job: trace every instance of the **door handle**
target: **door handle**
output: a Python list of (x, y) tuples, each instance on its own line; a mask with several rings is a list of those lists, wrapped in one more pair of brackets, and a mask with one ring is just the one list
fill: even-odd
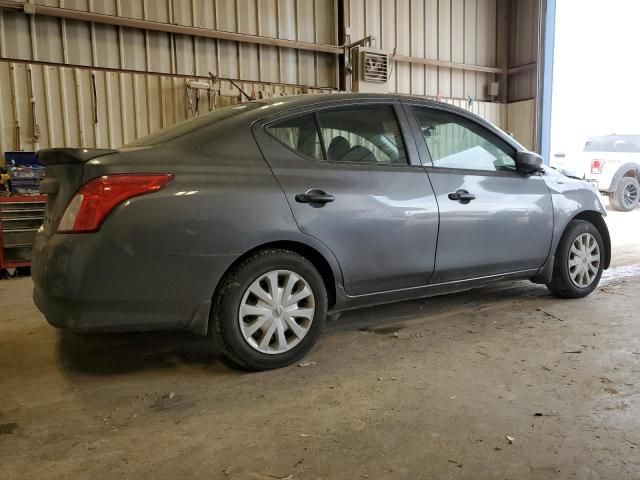
[(453, 201), (458, 201), (462, 204), (468, 204), (472, 200), (476, 199), (476, 196), (463, 189), (456, 190), (456, 192), (448, 194), (448, 198)]
[(317, 206), (332, 202), (335, 200), (335, 196), (325, 193), (324, 191), (316, 189), (312, 189), (307, 191), (306, 193), (297, 194), (295, 197), (296, 202), (301, 203), (306, 203)]

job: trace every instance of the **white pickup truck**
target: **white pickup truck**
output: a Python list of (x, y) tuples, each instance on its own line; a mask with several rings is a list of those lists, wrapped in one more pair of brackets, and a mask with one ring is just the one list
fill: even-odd
[(640, 199), (640, 135), (608, 135), (593, 137), (588, 139), (582, 152), (574, 156), (556, 155), (552, 162), (552, 166), (578, 177), (591, 181), (596, 184), (599, 191), (609, 197), (611, 207), (616, 210), (623, 211), (630, 211), (637, 207)]

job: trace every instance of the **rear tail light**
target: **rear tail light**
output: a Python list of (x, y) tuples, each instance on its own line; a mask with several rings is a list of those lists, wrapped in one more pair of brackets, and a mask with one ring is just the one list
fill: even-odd
[(58, 227), (58, 232), (65, 233), (95, 232), (99, 230), (104, 220), (115, 207), (131, 198), (160, 190), (173, 180), (174, 176), (170, 174), (118, 174), (99, 177), (88, 182), (81, 187), (68, 204)]
[(594, 174), (601, 174), (602, 172), (602, 168), (604, 164), (605, 160), (594, 159), (591, 163), (591, 173)]

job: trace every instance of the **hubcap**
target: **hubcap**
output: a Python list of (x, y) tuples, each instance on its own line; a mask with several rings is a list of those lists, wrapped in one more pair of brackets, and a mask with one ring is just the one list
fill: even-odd
[(578, 288), (585, 288), (590, 286), (595, 279), (598, 273), (600, 265), (600, 253), (598, 243), (594, 236), (589, 233), (584, 233), (577, 236), (574, 240), (571, 246), (568, 260), (569, 274), (572, 281)]
[(283, 353), (295, 347), (307, 334), (312, 324), (315, 311), (315, 301), (313, 293), (308, 283), (300, 275), (288, 270), (275, 270), (266, 273), (257, 278), (247, 289), (243, 296), (239, 311), (239, 325), (243, 337), (250, 346), (261, 353), (270, 354), (276, 354)]
[(624, 202), (626, 207), (631, 207), (635, 205), (638, 198), (638, 191), (635, 185), (629, 184), (624, 188), (623, 196)]

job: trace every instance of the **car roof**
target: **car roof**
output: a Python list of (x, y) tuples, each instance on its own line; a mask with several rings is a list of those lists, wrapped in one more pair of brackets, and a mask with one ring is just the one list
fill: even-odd
[(593, 136), (589, 137), (587, 141), (599, 141), (618, 140), (616, 139), (625, 140), (630, 140), (628, 139), (636, 140), (640, 140), (640, 134), (612, 134), (608, 135)]
[(270, 114), (297, 108), (331, 102), (369, 100), (407, 100), (430, 104), (437, 106), (445, 106), (453, 110), (466, 113), (473, 113), (450, 104), (427, 98), (413, 95), (397, 94), (363, 93), (353, 93), (335, 92), (337, 93), (306, 94), (287, 96), (272, 97), (253, 101), (270, 107)]

